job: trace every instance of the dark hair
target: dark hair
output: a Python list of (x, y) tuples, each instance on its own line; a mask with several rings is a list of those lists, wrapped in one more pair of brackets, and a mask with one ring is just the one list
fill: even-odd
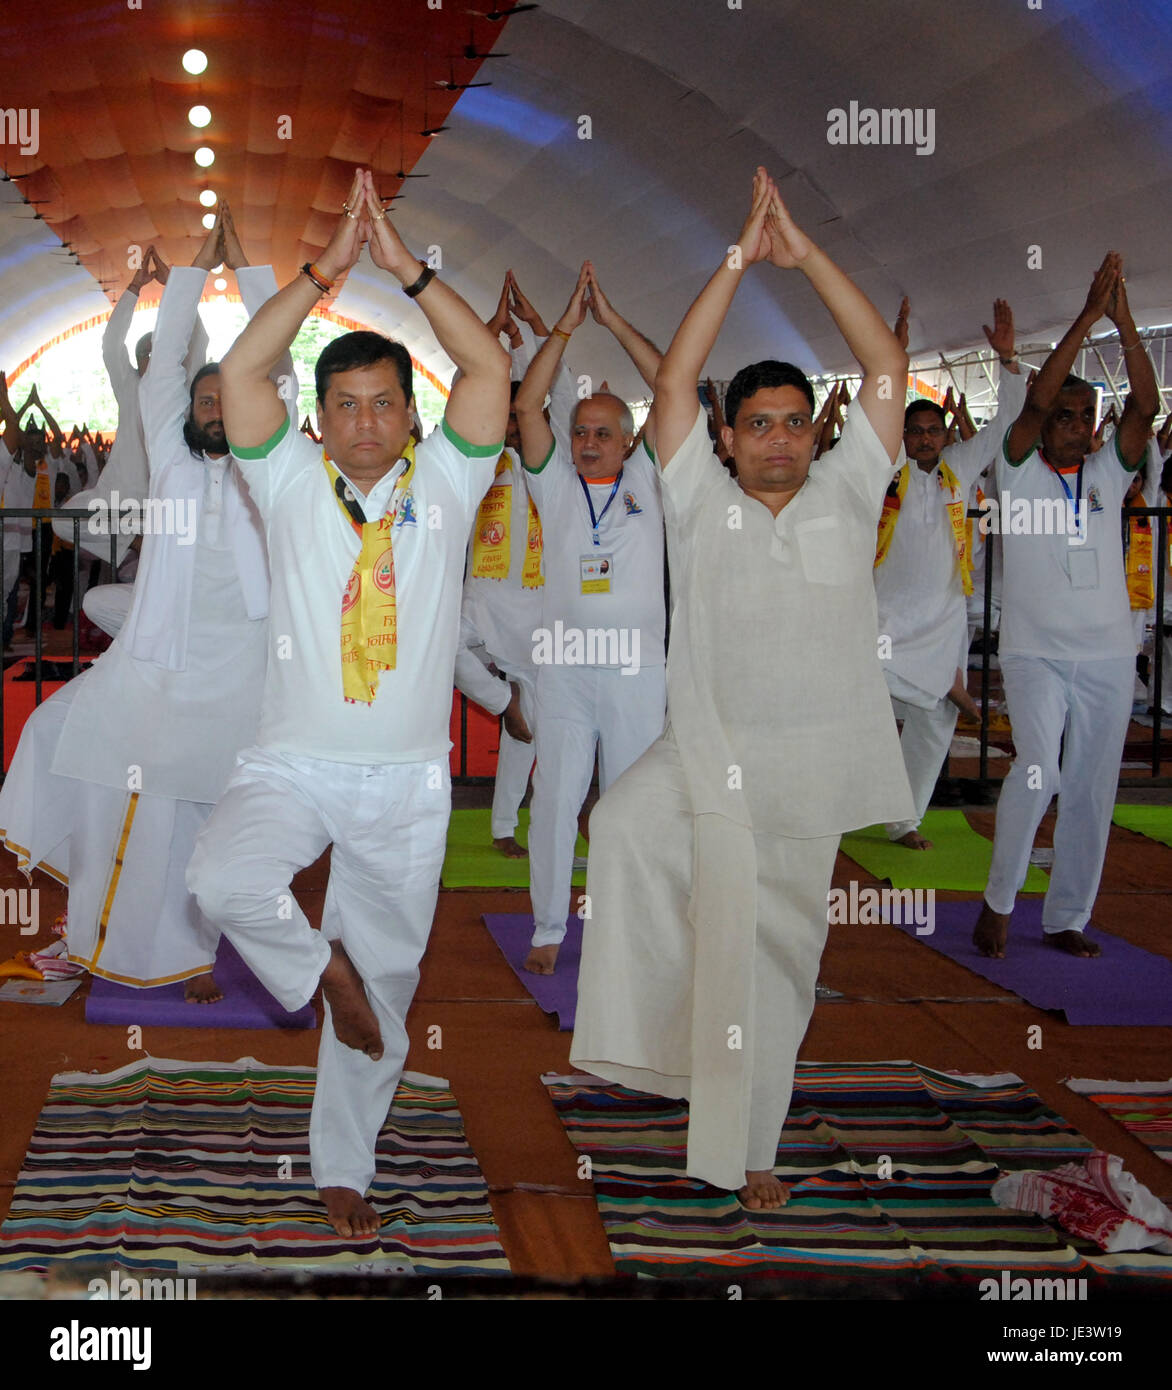
[(520, 380), (512, 380), (510, 383), (510, 403), (515, 402), (516, 397), (522, 383)]
[(189, 391), (189, 409), (184, 419), (182, 432), (184, 442), (192, 454), (198, 456), (202, 451), (197, 445), (197, 432), (192, 419), (195, 394), (199, 383), (208, 376), (220, 373), (220, 365), (217, 361), (204, 364), (193, 376)]
[(367, 331), (355, 331), (340, 336), (328, 344), (320, 354), (315, 367), (315, 383), (318, 401), (323, 403), (333, 375), (385, 361), (393, 361), (406, 402), (410, 402), (413, 394), (411, 356), (403, 345), (375, 332)]
[(725, 423), (733, 428), (742, 402), (760, 390), (784, 386), (792, 386), (802, 391), (809, 403), (811, 415), (815, 414), (815, 400), (812, 386), (805, 374), (793, 364), (770, 359), (748, 365), (737, 372), (727, 388), (724, 406)]
[(1063, 382), (1060, 391), (1075, 390), (1086, 390), (1094, 394), (1094, 387), (1088, 381), (1073, 374), (1069, 374)]
[(941, 424), (946, 425), (947, 423), (945, 411), (941, 405), (927, 398), (919, 398), (910, 403), (905, 409), (904, 428), (906, 432), (911, 416), (915, 413), (926, 411), (930, 411), (938, 416)]

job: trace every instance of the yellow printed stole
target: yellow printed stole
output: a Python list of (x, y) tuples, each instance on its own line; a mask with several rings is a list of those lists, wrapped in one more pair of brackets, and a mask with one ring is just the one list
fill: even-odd
[[(503, 452), (497, 464), (493, 483), (482, 501), (474, 524), (471, 577), (504, 580), (509, 576), (511, 563), (511, 539), (512, 479), (503, 483), (495, 481), (511, 471), (511, 462), (507, 452)], [(528, 505), (526, 547), (522, 576), (522, 588), (535, 589), (543, 586), (542, 563), (542, 532), (540, 520), (533, 501), (529, 496)]]
[[(966, 522), (966, 500), (951, 469), (941, 459), (938, 470), (938, 483), (945, 496), (945, 504), (952, 528), (956, 556), (965, 595), (971, 596), (973, 589), (971, 570), (971, 553)], [(874, 565), (877, 569), (887, 558), (901, 506), (907, 490), (910, 465), (906, 463), (887, 490), (878, 524), (877, 547)]]
[(47, 461), (43, 459), (38, 462), (35, 483), (33, 505), (36, 509), (49, 508), (52, 504), (52, 494), (51, 483)]
[(409, 439), (402, 456), (409, 464), (396, 483), (386, 511), (381, 518), (360, 524), (350, 513), (337, 488), (341, 476), (327, 455), (323, 460), (337, 504), (362, 543), (341, 602), (341, 658), (344, 699), (350, 703), (373, 703), (381, 671), (395, 669), (397, 657), (397, 603), (392, 538), (393, 528), (403, 501), (409, 492), (415, 469), (414, 441)]

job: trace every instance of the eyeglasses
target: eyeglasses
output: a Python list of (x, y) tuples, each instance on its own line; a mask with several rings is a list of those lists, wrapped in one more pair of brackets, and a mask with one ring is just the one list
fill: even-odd
[(914, 438), (925, 436), (937, 437), (942, 436), (946, 433), (945, 427), (938, 425), (928, 427), (909, 426), (905, 431), (905, 435)]

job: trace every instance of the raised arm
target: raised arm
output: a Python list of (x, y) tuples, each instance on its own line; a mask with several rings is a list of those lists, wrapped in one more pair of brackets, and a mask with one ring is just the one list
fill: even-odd
[(584, 321), (589, 290), (588, 267), (584, 262), (566, 310), (529, 365), (514, 402), (522, 444), (522, 462), (528, 471), (539, 472), (547, 460), (554, 442), (553, 433), (544, 415), (544, 405), (572, 333)]
[(1125, 281), (1120, 268), (1113, 297), (1108, 301), (1107, 314), (1118, 331), (1128, 374), (1129, 392), (1116, 430), (1115, 443), (1119, 456), (1130, 469), (1138, 468), (1144, 460), (1153, 423), (1159, 408), (1159, 394), (1151, 361), (1142, 344), (1128, 304)]
[(153, 334), (150, 360), (141, 382), (139, 398), (149, 468), (153, 469), (160, 449), (166, 449), (178, 435), (189, 406), (190, 395), (185, 366), (185, 359), (207, 274), (219, 257), (220, 223), (218, 216), (190, 266), (173, 268), (168, 273)]
[(696, 386), (747, 267), (767, 258), (770, 248), (765, 222), (773, 187), (764, 170), (759, 168), (754, 179), (751, 209), (735, 248), (726, 256), (685, 315), (661, 361), (655, 380), (655, 407), (656, 452), (661, 464), (669, 464), (694, 426), (697, 412)]
[(601, 290), (592, 262), (587, 261), (590, 290), (590, 309), (596, 321), (610, 332), (624, 349), (648, 387), (654, 392), (656, 376), (663, 355), (658, 348), (615, 310)]
[(141, 290), (154, 278), (152, 267), (153, 245), (147, 249), (142, 263), (117, 301), (111, 313), (102, 337), (102, 358), (116, 398), (138, 380), (137, 368), (129, 353), (126, 341)]
[(795, 223), (774, 187), (766, 220), (771, 262), (782, 269), (797, 268), (804, 273), (831, 314), (846, 343), (862, 369), (862, 379), (856, 399), (893, 462), (901, 443), (908, 363), (908, 355), (871, 301), (850, 279)]
[(41, 409), (47, 434), (48, 451), (51, 457), (59, 460), (63, 457), (65, 437), (59, 425), (39, 395), (39, 390), (34, 388), (35, 403)]
[[(232, 345), (221, 364), (221, 395), (225, 432), (232, 446), (256, 449), (268, 441), (286, 418), (286, 408), (270, 375), (290, 347), (307, 315), (324, 293), (307, 274), (302, 273), (261, 306)], [(314, 263), (317, 273), (331, 283), (346, 273), (357, 260), (369, 230), (366, 212), (364, 171), (357, 169), (345, 207), (327, 247)]]
[(1082, 310), (1049, 356), (1028, 389), (1025, 404), (1010, 428), (1006, 443), (1006, 450), (1010, 459), (1016, 462), (1023, 461), (1038, 442), (1042, 425), (1053, 407), (1089, 331), (1104, 314), (1113, 294), (1121, 263), (1118, 253), (1109, 252), (1096, 272)]
[(371, 254), (375, 264), (393, 274), (406, 289), (423, 280), (425, 285), (414, 295), (441, 346), (460, 371), (444, 413), (449, 427), (470, 445), (483, 446), (502, 443), (508, 423), (510, 360), (498, 341), (463, 298), (409, 252), (375, 195), (371, 174), (365, 176), (366, 211), (371, 225)]
[(3, 442), (9, 453), (14, 455), (20, 443), (20, 425), (18, 415), (10, 400), (5, 372), (0, 368), (0, 415), (3, 421)]

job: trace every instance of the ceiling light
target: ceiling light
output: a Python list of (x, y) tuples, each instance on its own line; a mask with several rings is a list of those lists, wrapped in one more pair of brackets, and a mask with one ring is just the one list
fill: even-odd
[(214, 163), (215, 157), (215, 153), (210, 147), (202, 146), (195, 151), (194, 156), (195, 162), (201, 167), (209, 167)]
[(199, 200), (200, 204), (206, 207), (211, 207), (215, 205), (217, 201), (217, 195), (212, 189), (204, 189), (199, 196)]
[(211, 113), (209, 107), (202, 105), (195, 105), (188, 111), (188, 121), (194, 128), (205, 128), (211, 121)]
[(218, 291), (224, 291), (227, 286), (227, 281), (223, 278), (217, 278), (214, 282), (214, 288)]
[(197, 49), (191, 49), (184, 53), (181, 62), (185, 71), (193, 75), (201, 74), (208, 67), (208, 60), (205, 53)]
[(210, 230), (216, 224), (216, 214), (209, 212), (202, 217), (202, 224), (204, 228)]

